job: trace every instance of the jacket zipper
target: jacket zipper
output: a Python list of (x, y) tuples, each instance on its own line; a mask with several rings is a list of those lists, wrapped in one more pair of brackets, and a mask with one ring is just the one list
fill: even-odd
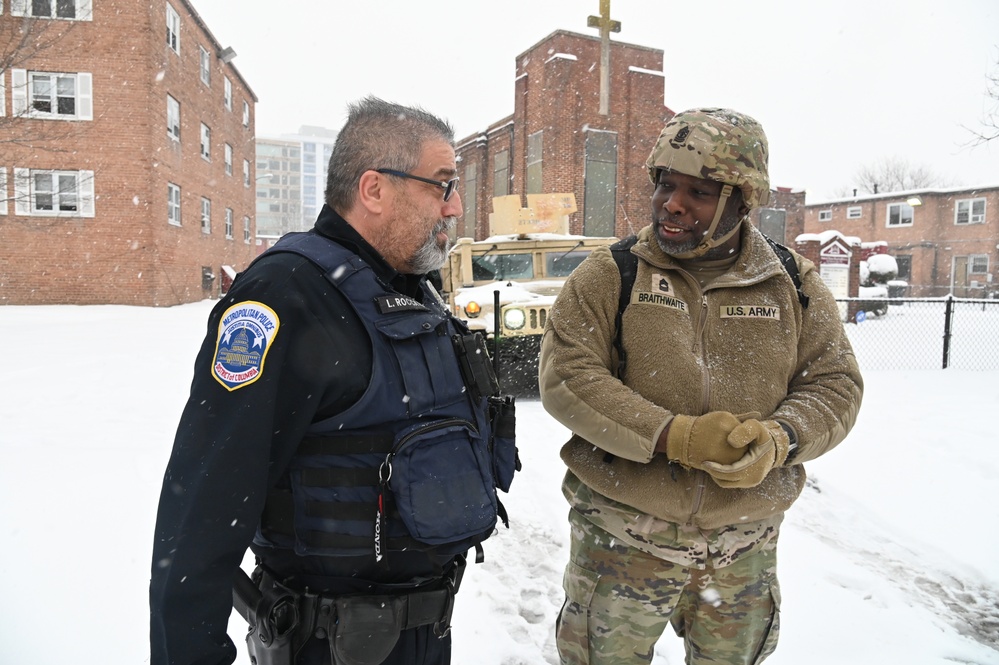
[(703, 339), (705, 334), (708, 311), (707, 295), (702, 293), (701, 298), (701, 307), (699, 328), (697, 336), (697, 346), (701, 359), (703, 368), (702, 373), (702, 413), (707, 413), (710, 407), (710, 379), (708, 365), (705, 355), (705, 345)]
[[(702, 290), (701, 295), (700, 320), (697, 341), (702, 362), (702, 413), (707, 413), (710, 407), (710, 379), (708, 365), (705, 355), (705, 346), (702, 340), (705, 334), (708, 315), (708, 308), (707, 295)], [(693, 524), (694, 518), (701, 506), (705, 489), (705, 479), (703, 473), (699, 475), (689, 523)]]
[[(696, 278), (683, 269), (673, 268), (682, 275), (688, 282), (700, 295), (701, 306), (695, 327), (693, 345), (691, 351), (700, 356), (702, 363), (702, 412), (707, 414), (710, 404), (710, 380), (707, 361), (703, 354), (705, 347), (703, 342), (708, 314), (708, 306), (707, 297)], [(705, 478), (706, 474), (702, 473), (697, 481), (688, 524), (693, 525), (694, 517), (701, 507), (706, 487)]]

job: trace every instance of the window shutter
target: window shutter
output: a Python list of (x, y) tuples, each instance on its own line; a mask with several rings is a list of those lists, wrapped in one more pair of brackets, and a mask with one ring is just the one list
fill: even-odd
[(21, 215), (28, 216), (31, 212), (30, 189), (30, 173), (29, 169), (19, 168), (14, 168), (14, 177), (15, 215)]
[(94, 172), (90, 171), (80, 170), (78, 176), (80, 203), (80, 216), (94, 218), (95, 214), (94, 177)]
[(10, 10), (12, 16), (27, 16), (27, 0), (11, 0), (11, 5)]
[(27, 114), (28, 105), (27, 100), (28, 96), (27, 81), (27, 71), (23, 69), (11, 69), (12, 95), (12, 116), (16, 117), (23, 116)]
[(92, 73), (77, 73), (77, 100), (78, 104), (77, 113), (77, 119), (84, 120), (93, 120)]
[(8, 215), (8, 195), (7, 184), (6, 167), (0, 167), (0, 215)]
[(76, 0), (76, 14), (77, 20), (83, 20), (92, 21), (92, 0)]
[(5, 91), (5, 77), (4, 72), (0, 71), (0, 117), (6, 115), (6, 111), (5, 100), (6, 96)]

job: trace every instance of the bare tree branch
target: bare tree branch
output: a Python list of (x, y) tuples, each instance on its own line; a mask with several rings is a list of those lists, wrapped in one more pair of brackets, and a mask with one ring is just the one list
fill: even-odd
[[(31, 17), (8, 17), (4, 19), (7, 24), (0, 34), (0, 75), (5, 80), (13, 80), (7, 73), (14, 69), (26, 68), (37, 58), (54, 47), (78, 26), (78, 21), (65, 21)], [(33, 109), (29, 106), (25, 111), (15, 113), (13, 108), (9, 114), (0, 116), (0, 162), (9, 163), (2, 151), (2, 144), (26, 146), (45, 151), (62, 152), (65, 140), (75, 135), (78, 131), (72, 124), (45, 122), (24, 122), (32, 117)], [(12, 85), (12, 98), (15, 91)]]
[[(56, 153), (70, 153), (71, 140), (83, 130), (81, 123), (48, 117), (31, 104), (30, 76), (22, 83), (14, 84), (14, 76), (7, 73), (12, 70), (36, 68), (51, 49), (61, 55), (68, 53), (62, 41), (79, 25), (78, 21), (55, 20), (47, 18), (4, 16), (0, 29), (0, 75), (3, 81), (11, 81), (11, 97), (20, 96), (29, 100), (24, 109), (10, 108), (7, 114), (0, 116), (0, 164), (12, 167), (18, 166), (16, 157), (24, 155), (23, 147), (37, 152)], [(53, 193), (58, 196), (68, 195), (69, 191), (58, 190)], [(16, 194), (12, 198), (3, 197), (10, 203), (19, 202)]]
[(966, 145), (972, 147), (983, 145), (999, 138), (999, 57), (997, 57), (996, 65), (991, 73), (986, 76), (986, 89), (983, 113), (979, 128), (975, 129), (964, 127), (972, 137)]
[(945, 180), (931, 171), (928, 167), (921, 165), (912, 165), (905, 159), (899, 157), (883, 158), (872, 164), (862, 166), (854, 175), (853, 182), (861, 192), (870, 194), (922, 189), (948, 185)]

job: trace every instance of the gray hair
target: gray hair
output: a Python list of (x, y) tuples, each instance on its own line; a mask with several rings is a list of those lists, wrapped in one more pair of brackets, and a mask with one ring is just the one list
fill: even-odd
[(338, 134), (328, 166), (325, 200), (330, 207), (342, 214), (354, 205), (359, 181), (365, 171), (382, 168), (409, 172), (417, 166), (425, 143), (439, 140), (454, 145), (454, 131), (449, 123), (418, 107), (406, 107), (370, 96), (348, 105), (348, 119)]

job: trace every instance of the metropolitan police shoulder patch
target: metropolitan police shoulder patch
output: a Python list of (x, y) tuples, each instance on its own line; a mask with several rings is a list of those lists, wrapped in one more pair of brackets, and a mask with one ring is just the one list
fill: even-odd
[(212, 374), (227, 390), (232, 391), (254, 382), (261, 376), (265, 358), (277, 333), (280, 324), (279, 319), (273, 310), (259, 302), (245, 301), (232, 306), (225, 311), (219, 323), (219, 333), (212, 365)]

